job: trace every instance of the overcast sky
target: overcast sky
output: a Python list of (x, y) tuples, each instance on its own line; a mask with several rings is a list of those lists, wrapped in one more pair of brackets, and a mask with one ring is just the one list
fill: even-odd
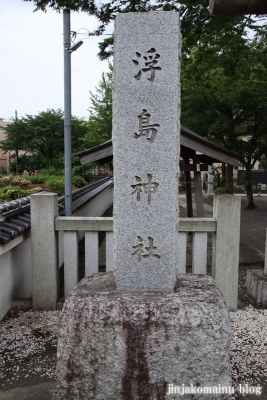
[[(14, 117), (16, 109), (20, 118), (26, 114), (35, 115), (50, 108), (64, 108), (63, 75), (63, 16), (55, 11), (50, 10), (45, 13), (41, 11), (33, 12), (34, 8), (33, 3), (20, 0), (0, 0), (0, 110), (0, 118), (8, 119)], [(72, 67), (72, 114), (81, 117), (88, 118), (89, 96), (89, 90), (95, 92), (95, 88), (100, 81), (102, 73), (108, 71), (108, 61), (101, 61), (97, 58), (99, 38), (88, 37), (77, 51), (73, 52), (71, 57)], [(79, 13), (71, 12), (71, 30), (76, 31), (81, 28), (85, 28), (92, 32), (97, 26), (97, 21), (85, 13)], [(81, 40), (86, 35), (78, 35), (76, 39)], [(107, 33), (113, 33), (112, 26)]]

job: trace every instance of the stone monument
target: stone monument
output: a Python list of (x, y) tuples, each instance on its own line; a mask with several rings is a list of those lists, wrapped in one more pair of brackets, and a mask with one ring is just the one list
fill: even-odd
[(115, 248), (114, 261), (117, 290), (134, 290), (149, 291), (154, 290), (173, 291), (176, 279), (176, 263), (178, 207), (178, 174), (180, 145), (179, 141), (180, 123), (180, 55), (181, 39), (178, 14), (174, 12), (167, 13), (155, 12), (148, 15), (132, 13), (125, 15), (119, 14), (116, 20), (116, 36), (119, 40), (115, 39), (114, 64), (113, 146), (114, 162), (114, 228)]
[(115, 190), (114, 219), (114, 272), (94, 274), (83, 279), (65, 302), (60, 323), (58, 348), (57, 391), (59, 399), (126, 400), (203, 399), (203, 393), (209, 393), (209, 399), (229, 399), (231, 382), (230, 353), (231, 336), (229, 314), (221, 293), (213, 280), (205, 275), (175, 275), (177, 257), (178, 187), (180, 85), (179, 78), (181, 41), (179, 23), (179, 14), (174, 12), (118, 13), (115, 28), (113, 130)]

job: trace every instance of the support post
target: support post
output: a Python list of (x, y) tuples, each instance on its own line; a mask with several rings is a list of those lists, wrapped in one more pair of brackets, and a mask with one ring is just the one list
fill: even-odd
[(207, 192), (208, 194), (212, 194), (214, 193), (213, 188), (213, 181), (214, 177), (212, 173), (212, 166), (209, 166), (208, 169), (208, 188)]
[(65, 300), (69, 295), (78, 283), (79, 270), (78, 261), (78, 231), (64, 231), (64, 292)]
[(114, 245), (113, 232), (106, 232), (106, 272), (112, 272), (113, 270), (113, 259)]
[[(192, 218), (193, 217), (192, 198), (191, 179), (191, 176), (190, 171), (185, 171), (186, 187), (186, 193), (187, 211), (187, 216), (188, 218)], [(184, 160), (185, 164), (189, 164), (189, 158), (185, 157)]]
[(266, 233), (265, 248), (265, 256), (264, 271), (264, 275), (266, 275), (267, 277), (267, 231), (266, 229)]
[(47, 193), (43, 194), (37, 194), (31, 195), (31, 241), (32, 263), (32, 276), (33, 310), (56, 310), (56, 306), (58, 297), (58, 247), (57, 232), (55, 231), (54, 222), (58, 214), (58, 195), (53, 193)]
[(85, 232), (85, 276), (89, 276), (95, 273), (99, 272), (99, 239), (98, 232)]
[(195, 274), (206, 274), (207, 268), (207, 232), (194, 232), (193, 235), (193, 247), (192, 268), (192, 273)]
[(239, 257), (240, 225), (240, 217), (241, 201), (240, 197), (229, 195), (219, 195), (214, 197), (213, 216), (217, 221), (217, 230), (214, 236), (212, 249), (213, 253), (212, 258), (212, 275), (223, 295), (229, 310), (234, 312), (237, 308), (238, 292), (238, 279)]
[(64, 146), (65, 168), (65, 216), (72, 216), (72, 165), (71, 154), (72, 150), (71, 141), (71, 54), (69, 50), (70, 46), (70, 9), (63, 9), (63, 20), (64, 38), (63, 42), (64, 52)]
[(196, 169), (194, 172), (195, 184), (196, 207), (197, 213), (197, 217), (199, 218), (203, 218), (204, 216), (203, 196), (202, 187), (202, 180), (200, 168), (200, 161), (198, 157), (195, 157), (194, 162)]
[(180, 274), (186, 274), (186, 253), (187, 237), (187, 233), (185, 232), (178, 232), (178, 241), (177, 254), (178, 252), (177, 261), (177, 269), (176, 271), (177, 275)]

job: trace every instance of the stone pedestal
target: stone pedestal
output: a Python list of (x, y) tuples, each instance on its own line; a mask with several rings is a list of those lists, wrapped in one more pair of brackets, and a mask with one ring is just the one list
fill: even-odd
[(250, 300), (253, 304), (255, 306), (261, 308), (267, 308), (267, 277), (262, 269), (256, 269), (258, 270), (251, 269), (253, 270), (247, 270), (247, 295)]
[[(229, 314), (222, 296), (214, 281), (210, 278), (203, 275), (179, 275), (175, 289), (173, 293), (117, 291), (113, 272), (96, 274), (82, 280), (66, 301), (61, 317), (58, 343), (57, 390), (59, 399), (125, 400), (184, 399), (204, 399), (203, 394), (167, 395), (168, 385), (188, 386), (193, 385), (202, 387), (231, 386), (230, 349), (231, 336)], [(209, 399), (230, 399), (229, 394), (217, 395), (208, 395)]]

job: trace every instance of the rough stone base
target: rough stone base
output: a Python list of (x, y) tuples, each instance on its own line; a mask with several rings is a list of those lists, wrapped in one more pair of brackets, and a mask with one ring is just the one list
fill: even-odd
[(247, 295), (250, 300), (254, 306), (261, 308), (267, 308), (267, 277), (264, 273), (263, 269), (260, 269), (256, 270), (247, 270)]
[(117, 291), (113, 273), (99, 273), (83, 279), (65, 302), (60, 323), (58, 348), (57, 383), (57, 398), (62, 399), (123, 400), (203, 399), (229, 399), (230, 395), (201, 394), (167, 395), (168, 384), (204, 386), (231, 386), (230, 348), (231, 336), (229, 314), (221, 293), (212, 279), (203, 275), (182, 275), (178, 276), (176, 293), (142, 293)]

